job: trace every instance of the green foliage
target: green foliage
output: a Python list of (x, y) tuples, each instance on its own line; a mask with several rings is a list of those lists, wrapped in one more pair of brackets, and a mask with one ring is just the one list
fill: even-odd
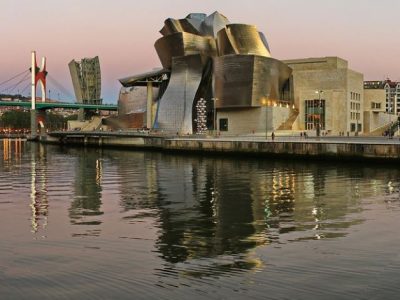
[(63, 116), (58, 114), (48, 112), (46, 115), (46, 127), (50, 130), (64, 129), (66, 122)]
[(11, 110), (12, 111), (7, 111), (1, 116), (0, 121), (0, 126), (4, 128), (21, 129), (29, 129), (30, 127), (30, 112), (23, 111)]
[(73, 114), (75, 115), (71, 115), (66, 117), (65, 118), (66, 123), (68, 121), (74, 121), (78, 120), (78, 114)]
[[(11, 110), (3, 113), (3, 114), (0, 118), (0, 128), (23, 129), (30, 129), (30, 112), (27, 111)], [(46, 114), (46, 127), (50, 130), (60, 130), (65, 128), (68, 120), (77, 120), (77, 115), (72, 115), (64, 118), (62, 115), (56, 113), (48, 112)]]

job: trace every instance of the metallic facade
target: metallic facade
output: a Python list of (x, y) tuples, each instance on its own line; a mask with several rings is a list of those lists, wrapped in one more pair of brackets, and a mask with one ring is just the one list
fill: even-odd
[(180, 57), (190, 55), (200, 54), (203, 59), (203, 63), (208, 58), (216, 55), (216, 47), (215, 40), (210, 37), (204, 37), (189, 33), (183, 32), (179, 32), (163, 37), (156, 41), (155, 46), (157, 52), (161, 62), (164, 68), (170, 69), (172, 66), (172, 57)]
[(266, 100), (289, 100), (289, 81), (292, 71), (287, 65), (275, 59), (271, 58), (270, 48), (263, 34), (257, 31), (255, 26), (243, 24), (228, 24), (226, 27), (218, 32), (217, 42), (218, 57), (213, 57), (214, 65), (214, 94), (217, 99), (217, 108), (250, 107), (258, 107), (263, 105)]
[(172, 62), (171, 77), (168, 87), (160, 101), (159, 104), (157, 116), (157, 128), (161, 129), (168, 132), (177, 132), (181, 134), (192, 133), (193, 131), (193, 116), (194, 100), (196, 97), (196, 93), (199, 88), (202, 79), (203, 67), (202, 61), (200, 55), (190, 55), (192, 56), (173, 57)]
[(252, 25), (238, 24), (228, 24), (226, 27), (218, 32), (217, 42), (218, 46), (218, 55), (221, 56), (233, 54), (253, 55), (257, 55), (267, 57), (271, 57), (268, 45), (265, 38), (262, 34), (258, 32), (256, 27)]
[[(133, 87), (123, 87), (120, 91), (118, 107), (118, 113), (121, 115), (136, 113), (134, 114), (141, 113), (145, 113), (147, 108), (147, 88), (140, 86), (135, 86)], [(153, 87), (154, 94), (153, 95), (153, 101), (155, 101), (158, 93), (158, 87)]]
[(215, 81), (214, 93), (217, 100), (217, 108), (248, 107), (257, 107), (263, 105), (263, 101), (271, 99), (289, 100), (286, 92), (289, 88), (289, 78), (292, 71), (287, 65), (273, 58), (250, 55), (228, 55), (214, 58), (213, 70)]
[(101, 77), (100, 64), (98, 56), (97, 56), (93, 58), (85, 58), (80, 61), (73, 60), (69, 63), (69, 67), (72, 81), (77, 102), (79, 103), (92, 104), (102, 104), (101, 93)]
[(172, 132), (180, 134), (192, 134), (194, 131), (195, 107), (200, 97), (205, 98), (205, 94), (210, 94), (211, 85), (209, 80), (211, 75), (205, 72), (212, 58), (217, 56), (216, 38), (218, 31), (224, 28), (229, 22), (227, 18), (216, 12), (209, 16), (202, 14), (190, 14), (184, 19), (179, 20), (169, 19), (166, 20), (163, 27), (160, 32), (164, 36), (155, 42), (155, 47), (163, 67), (171, 69), (171, 77), (167, 89), (159, 102), (155, 127), (167, 132)]
[[(158, 98), (157, 115), (153, 127), (168, 132), (184, 134), (190, 134), (195, 132), (196, 108), (197, 103), (201, 98), (205, 99), (209, 118), (213, 119), (215, 115), (213, 99), (217, 99), (216, 104), (217, 109), (241, 107), (245, 108), (260, 107), (266, 99), (279, 100), (289, 100), (289, 79), (291, 75), (291, 69), (283, 63), (272, 58), (268, 43), (264, 35), (258, 31), (255, 26), (242, 24), (230, 24), (229, 20), (221, 14), (216, 12), (208, 16), (204, 14), (190, 14), (184, 19), (166, 19), (160, 32), (163, 36), (155, 42), (155, 47), (163, 68), (170, 71), (170, 77), (165, 89)], [(213, 127), (215, 122), (210, 122)]]

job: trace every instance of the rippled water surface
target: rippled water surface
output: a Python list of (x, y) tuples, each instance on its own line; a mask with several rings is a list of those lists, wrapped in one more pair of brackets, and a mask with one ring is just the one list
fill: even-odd
[(0, 148), (0, 299), (316, 299), (397, 299), (400, 291), (400, 223), (399, 170), (394, 166), (382, 165), (297, 162), (216, 157), (184, 156), (148, 152), (69, 148), (46, 146), (13, 140), (1, 140)]

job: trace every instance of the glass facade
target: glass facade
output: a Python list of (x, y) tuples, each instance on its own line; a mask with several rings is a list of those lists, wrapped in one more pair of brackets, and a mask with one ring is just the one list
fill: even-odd
[(318, 124), (321, 130), (325, 130), (325, 112), (326, 114), (325, 105), (325, 100), (313, 99), (315, 100), (305, 100), (305, 129), (308, 130), (316, 130), (318, 126)]

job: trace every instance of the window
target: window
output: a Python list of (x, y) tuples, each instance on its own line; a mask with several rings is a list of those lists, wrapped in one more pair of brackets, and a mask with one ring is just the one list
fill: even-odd
[(308, 130), (315, 130), (318, 126), (321, 130), (325, 130), (325, 119), (326, 111), (325, 100), (321, 99), (322, 100), (316, 99), (314, 100), (305, 100), (305, 128)]
[(220, 119), (219, 120), (219, 130), (222, 131), (228, 131), (228, 119), (226, 118), (222, 118)]

